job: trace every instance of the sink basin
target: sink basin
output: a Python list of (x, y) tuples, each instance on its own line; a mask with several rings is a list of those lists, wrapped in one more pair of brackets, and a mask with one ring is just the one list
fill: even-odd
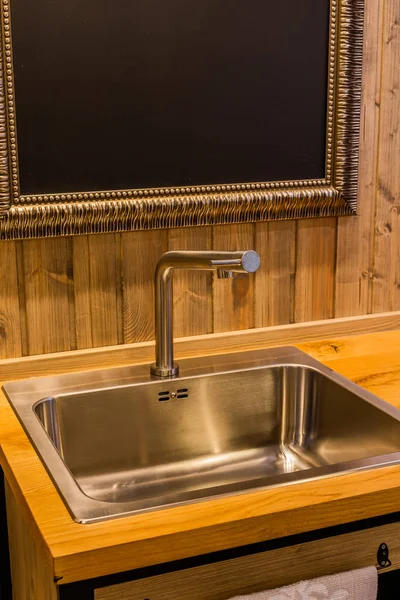
[(13, 408), (75, 520), (84, 523), (268, 487), (290, 485), (307, 480), (400, 462), (400, 411), (359, 387), (295, 348), (282, 348), (181, 361), (181, 377), (168, 380), (151, 380), (146, 365), (94, 371), (7, 383), (3, 388)]

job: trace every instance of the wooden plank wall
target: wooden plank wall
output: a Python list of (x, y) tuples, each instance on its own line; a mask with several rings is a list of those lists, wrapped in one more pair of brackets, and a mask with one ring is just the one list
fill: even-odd
[(366, 0), (366, 18), (360, 174), (359, 216), (349, 217), (145, 232), (0, 243), (0, 358), (14, 357), (148, 340), (153, 338), (153, 274), (158, 257), (168, 249), (254, 248), (261, 254), (262, 266), (255, 277), (238, 277), (232, 281), (219, 281), (204, 273), (181, 273), (176, 276), (174, 304), (176, 335), (181, 336), (389, 311), (400, 310), (400, 26), (400, 0)]

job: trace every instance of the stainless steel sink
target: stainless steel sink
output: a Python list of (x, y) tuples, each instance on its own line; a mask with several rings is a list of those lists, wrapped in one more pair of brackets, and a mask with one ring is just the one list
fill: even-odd
[(181, 361), (181, 377), (163, 381), (150, 379), (147, 365), (87, 372), (7, 383), (3, 388), (16, 413), (75, 520), (83, 523), (215, 497), (240, 493), (256, 489), (287, 485), (356, 470), (400, 463), (400, 412), (293, 347), (276, 349)]

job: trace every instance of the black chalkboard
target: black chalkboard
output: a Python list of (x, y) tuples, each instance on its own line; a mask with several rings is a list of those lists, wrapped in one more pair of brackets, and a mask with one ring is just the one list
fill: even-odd
[(329, 0), (11, 0), (21, 194), (34, 194), (131, 188), (323, 178), (325, 165)]

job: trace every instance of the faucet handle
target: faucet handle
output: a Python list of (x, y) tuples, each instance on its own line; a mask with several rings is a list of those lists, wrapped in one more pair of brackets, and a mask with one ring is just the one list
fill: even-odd
[(253, 273), (257, 271), (260, 266), (260, 256), (256, 251), (252, 250), (248, 250), (243, 253), (242, 260), (242, 266), (244, 270), (249, 273)]
[(257, 271), (260, 265), (260, 258), (257, 252), (250, 250), (241, 252), (227, 253), (230, 255), (224, 258), (213, 259), (211, 263), (217, 270), (217, 275), (219, 279), (232, 279), (236, 273), (253, 273)]

